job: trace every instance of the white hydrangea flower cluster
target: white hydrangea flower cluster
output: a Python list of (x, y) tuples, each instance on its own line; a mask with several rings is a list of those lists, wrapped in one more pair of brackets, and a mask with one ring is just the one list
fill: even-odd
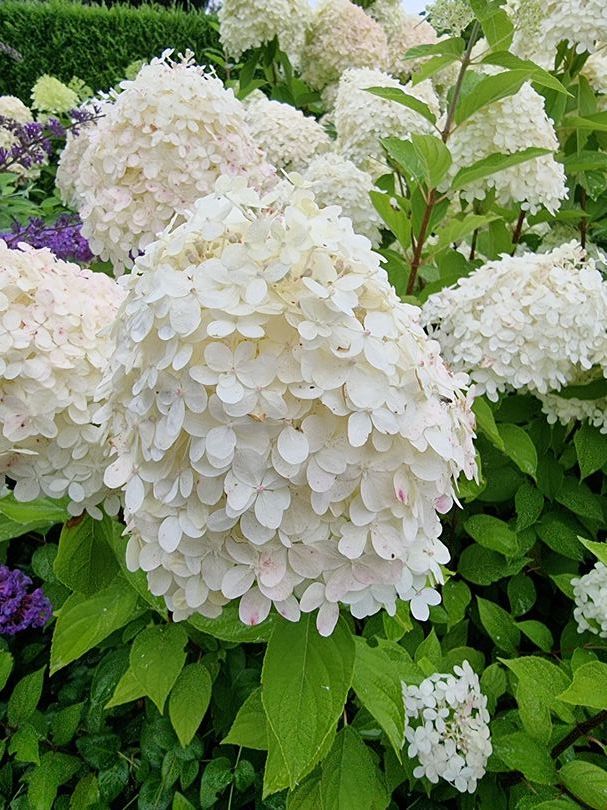
[(104, 113), (87, 135), (89, 142), (80, 164), (75, 191), (83, 224), (82, 232), (96, 255), (111, 261), (117, 274), (131, 266), (137, 253), (145, 249), (176, 215), (185, 216), (198, 198), (210, 192), (219, 174), (245, 174), (262, 186), (272, 175), (272, 170), (253, 140), (246, 124), (244, 107), (218, 78), (195, 64), (190, 54), (175, 63), (167, 50), (161, 57), (142, 67), (136, 79), (120, 83), (121, 92), (113, 92), (114, 102), (105, 106)]
[(121, 281), (129, 293), (115, 324), (116, 351), (105, 385), (111, 393), (104, 410), (118, 449), (106, 472), (106, 485), (125, 489), (125, 516), (130, 535), (127, 552), (129, 567), (146, 571), (151, 592), (163, 596), (178, 621), (196, 612), (216, 617), (228, 601), (238, 599), (241, 621), (253, 625), (265, 619), (272, 605), (290, 621), (316, 609), (319, 633), (331, 634), (342, 602), (359, 618), (384, 608), (393, 615), (397, 597), (410, 601), (415, 617), (428, 618), (428, 605), (441, 601), (434, 585), (442, 581), (441, 565), (449, 560), (437, 512), (447, 512), (454, 500), (454, 482), (462, 470), (468, 478), (476, 474), (470, 401), (463, 392), (466, 376), (453, 377), (419, 324), (419, 309), (400, 303), (367, 239), (354, 234), (349, 220), (339, 218), (336, 206), (319, 210), (308, 191), (294, 188), (284, 210), (269, 197), (264, 202), (242, 179), (225, 177), (218, 181), (216, 193), (198, 201), (190, 221), (163, 234), (137, 261), (133, 273)]
[(351, 219), (354, 231), (367, 237), (375, 248), (380, 244), (382, 221), (371, 200), (370, 193), (374, 188), (373, 180), (369, 174), (357, 168), (353, 162), (336, 153), (330, 153), (317, 156), (301, 174), (306, 188), (312, 191), (318, 205), (322, 206), (337, 205), (341, 207), (342, 215)]
[(430, 296), (423, 308), (423, 319), (441, 345), (445, 358), (455, 369), (469, 372), (479, 392), (496, 401), (499, 393), (511, 389), (526, 389), (543, 394), (560, 388), (573, 380), (581, 370), (588, 370), (605, 356), (607, 309), (607, 285), (592, 259), (588, 257), (578, 243), (571, 242), (544, 254), (529, 253), (513, 257), (505, 255), (499, 260), (488, 262), (453, 286)]
[(603, 44), (600, 49), (590, 55), (585, 64), (582, 70), (582, 74), (587, 78), (592, 88), (598, 94), (597, 101), (599, 111), (607, 111), (607, 45)]
[[(607, 397), (596, 399), (584, 400), (576, 398), (566, 398), (553, 394), (548, 394), (537, 395), (542, 405), (542, 410), (550, 424), (560, 423), (564, 425), (568, 425), (575, 421), (586, 422), (599, 429), (601, 433), (607, 434)], [(573, 384), (581, 384), (586, 381), (583, 374), (581, 377), (573, 380)]]
[(388, 42), (383, 28), (358, 6), (348, 0), (321, 0), (315, 11), (302, 56), (302, 78), (313, 87), (319, 90), (337, 80), (347, 68), (387, 68), (388, 50)]
[(111, 337), (101, 330), (112, 322), (123, 296), (115, 282), (106, 276), (57, 259), (48, 249), (36, 250), (26, 245), (13, 250), (0, 240), (0, 487), (6, 475), (16, 482), (14, 493), (17, 500), (30, 501), (42, 493), (53, 498), (69, 497), (71, 514), (80, 514), (86, 507), (93, 515), (102, 516), (96, 506), (106, 498), (107, 508), (116, 511), (119, 500), (103, 486), (104, 458), (101, 428), (93, 424), (94, 395), (113, 349)]
[[(483, 108), (455, 129), (449, 141), (449, 146), (453, 159), (452, 176), (459, 170), (495, 153), (512, 154), (532, 146), (557, 151), (559, 144), (552, 121), (545, 112), (543, 97), (526, 82), (517, 93)], [(555, 160), (553, 154), (547, 154), (468, 184), (461, 194), (468, 201), (485, 198), (489, 190), (494, 189), (498, 204), (508, 207), (513, 204), (520, 204), (521, 209), (536, 213), (543, 205), (553, 214), (559, 209), (562, 201), (567, 195), (566, 177), (563, 165)]]
[(607, 566), (601, 562), (597, 562), (591, 571), (581, 577), (572, 579), (571, 583), (573, 587), (575, 600), (574, 617), (577, 623), (579, 634), (588, 631), (607, 639)]
[(426, 81), (414, 86), (410, 84), (403, 85), (390, 75), (379, 70), (362, 68), (346, 70), (340, 80), (335, 107), (334, 116), (337, 137), (336, 148), (359, 168), (369, 172), (374, 177), (387, 170), (380, 139), (392, 136), (406, 138), (413, 133), (430, 134), (433, 130), (432, 125), (422, 116), (409, 108), (366, 92), (371, 87), (396, 87), (426, 103), (435, 114), (439, 114), (439, 100), (430, 82)]
[[(75, 209), (79, 209), (81, 196), (78, 190), (81, 165), (92, 136), (95, 130), (96, 120), (91, 120), (79, 125), (74, 129), (68, 130), (64, 147), (60, 154), (55, 177), (55, 186), (64, 205)], [(107, 99), (97, 98), (93, 102), (82, 105), (82, 109), (89, 110), (95, 109), (100, 117), (104, 116), (107, 107), (111, 104)]]
[(436, 31), (442, 33), (447, 33), (453, 36), (459, 36), (475, 18), (468, 0), (433, 0), (435, 1), (426, 5), (426, 12), (430, 22)]
[(407, 76), (425, 60), (417, 60), (405, 59), (406, 52), (415, 46), (436, 43), (438, 38), (434, 29), (430, 24), (418, 16), (407, 14), (400, 0), (377, 0), (368, 8), (368, 14), (381, 25), (387, 36), (389, 58), (386, 67), (388, 71), (396, 76)]
[(246, 120), (250, 131), (257, 144), (264, 150), (269, 161), (278, 169), (289, 171), (298, 171), (304, 168), (316, 155), (326, 151), (331, 147), (331, 140), (321, 125), (312, 117), (304, 115), (302, 111), (288, 104), (269, 99), (260, 91), (255, 91), (245, 100)]
[(418, 759), (420, 764), (414, 768), (413, 775), (417, 778), (425, 777), (434, 784), (443, 778), (461, 792), (474, 793), (479, 780), (484, 776), (488, 759), (492, 752), (489, 724), (490, 718), (487, 708), (487, 697), (482, 694), (479, 679), (468, 662), (464, 661), (461, 665), (454, 666), (454, 674), (436, 673), (427, 678), (418, 686), (402, 684), (407, 723), (405, 731), (409, 757)]
[(270, 42), (276, 37), (281, 49), (286, 52), (295, 64), (299, 64), (299, 57), (304, 43), (305, 33), (311, 21), (312, 12), (308, 0), (257, 0), (253, 3), (248, 0), (223, 0), (218, 13), (220, 28), (220, 39), (223, 47), (229, 56), (238, 59), (248, 50)]

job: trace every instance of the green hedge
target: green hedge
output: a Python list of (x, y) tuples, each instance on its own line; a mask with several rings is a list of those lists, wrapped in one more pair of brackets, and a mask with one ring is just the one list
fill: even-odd
[(205, 61), (204, 50), (218, 46), (218, 36), (213, 18), (201, 12), (147, 6), (135, 8), (126, 5), (100, 6), (83, 5), (69, 0), (6, 0), (0, 3), (0, 40), (18, 51), (23, 57), (17, 62), (0, 52), (0, 93), (17, 95), (28, 103), (32, 85), (41, 74), (49, 73), (66, 82), (76, 75), (97, 91), (107, 89), (124, 77), (124, 68), (136, 59), (147, 59), (160, 54), (165, 48), (174, 48), (178, 51), (193, 50), (199, 62)]

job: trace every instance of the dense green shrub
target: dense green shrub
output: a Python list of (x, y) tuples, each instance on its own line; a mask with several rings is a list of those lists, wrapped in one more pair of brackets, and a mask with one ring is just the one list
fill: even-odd
[(26, 0), (8, 0), (0, 5), (0, 40), (18, 51), (23, 58), (18, 62), (0, 53), (0, 92), (14, 94), (27, 101), (33, 83), (42, 73), (49, 73), (67, 82), (75, 75), (96, 89), (107, 89), (124, 76), (124, 68), (137, 59), (151, 58), (170, 47), (182, 52), (188, 48), (194, 51), (200, 61), (204, 61), (204, 51), (217, 43), (217, 36), (213, 20), (203, 13), (156, 7), (136, 8), (125, 5), (101, 6), (86, 6), (66, 0), (51, 0), (47, 2), (30, 2)]

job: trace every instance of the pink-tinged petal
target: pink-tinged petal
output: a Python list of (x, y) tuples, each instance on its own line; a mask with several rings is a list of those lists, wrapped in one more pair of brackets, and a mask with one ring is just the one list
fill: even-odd
[(289, 621), (294, 622), (298, 622), (301, 616), (301, 611), (296, 599), (292, 596), (282, 601), (273, 602), (279, 614)]
[(333, 603), (325, 602), (319, 609), (316, 620), (316, 624), (319, 634), (324, 637), (330, 636), (335, 628), (336, 625), (339, 618), (339, 607), (337, 603)]
[(239, 616), (241, 621), (245, 624), (252, 626), (258, 625), (266, 619), (270, 611), (272, 602), (260, 592), (258, 588), (254, 587), (242, 596), (239, 606)]

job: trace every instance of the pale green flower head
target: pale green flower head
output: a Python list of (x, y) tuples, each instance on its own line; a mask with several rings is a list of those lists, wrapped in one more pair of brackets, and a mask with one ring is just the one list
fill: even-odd
[(79, 105), (79, 98), (78, 93), (54, 77), (46, 74), (38, 79), (34, 85), (31, 94), (33, 108), (45, 113), (65, 113)]
[(474, 18), (474, 14), (469, 4), (468, 0), (437, 0), (427, 6), (428, 19), (437, 32), (441, 33), (447, 32), (458, 37)]

